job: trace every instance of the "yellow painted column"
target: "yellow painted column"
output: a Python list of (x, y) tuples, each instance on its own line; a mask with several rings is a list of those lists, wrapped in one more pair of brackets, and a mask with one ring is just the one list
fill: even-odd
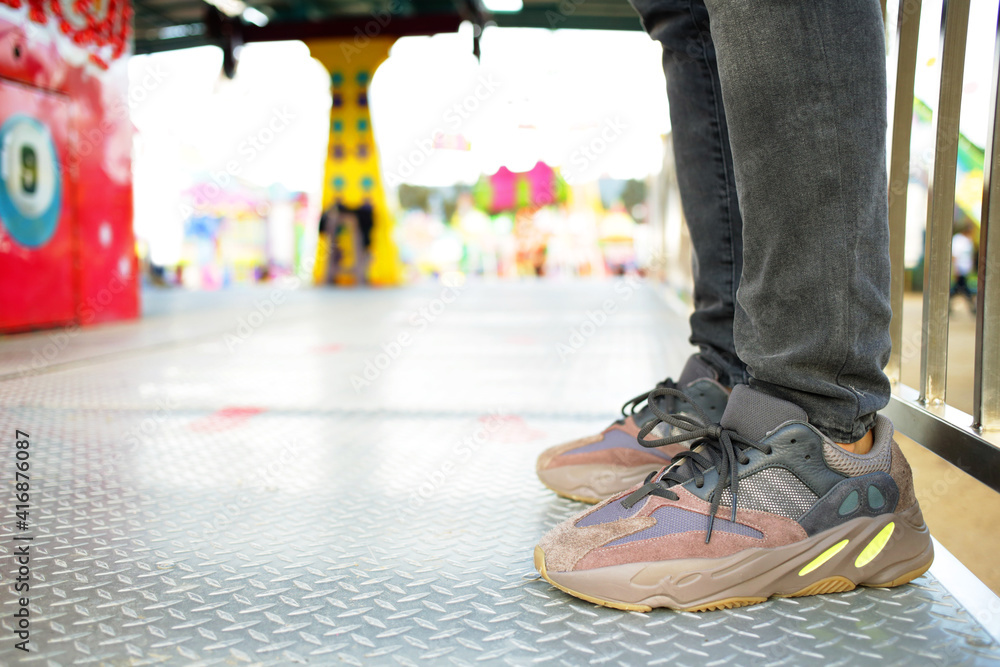
[(394, 225), (384, 192), (368, 104), (368, 92), (371, 78), (377, 68), (387, 57), (396, 37), (375, 37), (362, 44), (355, 37), (347, 38), (306, 40), (311, 55), (322, 63), (329, 73), (332, 104), (330, 113), (329, 140), (325, 169), (323, 196), (323, 210), (337, 202), (354, 209), (368, 203), (373, 209), (374, 219), (371, 240), (371, 260), (368, 271), (369, 280), (374, 285), (386, 286), (402, 284), (403, 268), (392, 233)]

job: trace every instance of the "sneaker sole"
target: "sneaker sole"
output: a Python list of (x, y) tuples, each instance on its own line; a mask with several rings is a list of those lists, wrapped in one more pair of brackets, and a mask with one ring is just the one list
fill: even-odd
[(794, 597), (850, 591), (858, 586), (888, 588), (905, 584), (924, 574), (933, 563), (933, 549), (929, 534), (918, 505), (904, 511), (873, 518), (856, 519), (795, 544), (769, 549), (751, 549), (720, 559), (691, 559), (627, 564), (574, 572), (547, 572), (544, 551), (535, 546), (534, 564), (545, 580), (566, 593), (600, 605), (623, 610), (646, 612), (657, 606), (692, 612), (735, 608), (761, 603), (771, 597)]
[(589, 504), (596, 504), (612, 496), (627, 490), (643, 481), (650, 473), (661, 469), (670, 462), (666, 458), (662, 464), (652, 464), (628, 468), (606, 464), (590, 464), (559, 467), (536, 471), (542, 484), (560, 496)]

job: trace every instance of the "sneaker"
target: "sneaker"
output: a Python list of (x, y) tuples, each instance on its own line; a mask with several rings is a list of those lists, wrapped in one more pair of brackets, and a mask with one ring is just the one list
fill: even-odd
[[(546, 487), (567, 498), (593, 504), (619, 493), (642, 481), (646, 476), (668, 465), (676, 454), (687, 449), (687, 444), (677, 443), (659, 447), (642, 446), (637, 440), (640, 428), (655, 416), (647, 401), (648, 392), (629, 400), (622, 408), (623, 417), (598, 434), (549, 448), (539, 456), (536, 468), (539, 478)], [(721, 419), (728, 397), (728, 390), (719, 383), (717, 372), (695, 354), (688, 361), (678, 383), (668, 379), (658, 384), (656, 389), (680, 389), (687, 397), (687, 401), (678, 401), (672, 396), (658, 397), (658, 407), (663, 413), (679, 412), (693, 401), (713, 420)], [(659, 437), (662, 431), (652, 431), (652, 435)]]
[[(893, 425), (885, 416), (877, 416), (873, 429), (874, 445), (869, 454), (857, 455), (842, 449), (810, 425), (801, 407), (739, 384), (733, 391), (720, 425), (712, 423), (703, 413), (694, 418), (667, 417), (666, 422), (684, 432), (676, 438), (695, 438), (693, 449), (678, 454), (672, 467), (649, 476), (645, 482), (552, 529), (534, 549), (535, 566), (546, 580), (567, 593), (595, 603), (624, 610), (647, 611), (656, 606), (695, 612), (761, 603), (772, 596), (792, 597), (852, 590), (857, 586), (895, 587), (921, 576), (934, 560), (931, 540), (914, 495), (910, 468), (893, 438)], [(674, 389), (661, 389), (654, 392), (680, 397)]]

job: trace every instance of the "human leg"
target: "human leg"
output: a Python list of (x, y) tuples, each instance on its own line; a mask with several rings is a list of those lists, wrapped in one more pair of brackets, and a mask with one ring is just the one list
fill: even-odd
[[(715, 53), (711, 37), (707, 10), (702, 0), (632, 0), (648, 33), (663, 46), (663, 66), (667, 81), (676, 165), (683, 208), (692, 239), (695, 310), (690, 319), (691, 343), (700, 348), (700, 354), (689, 360), (676, 385), (670, 378), (659, 384), (682, 390), (717, 420), (728, 401), (726, 389), (745, 380), (745, 367), (736, 354), (733, 338), (733, 319), (736, 292), (742, 267), (742, 229)], [(537, 472), (541, 482), (563, 496), (593, 502), (620, 492), (670, 462), (672, 456), (687, 447), (679, 444), (661, 448), (645, 448), (634, 440), (641, 426), (653, 416), (640, 395), (627, 404), (622, 417), (601, 433), (547, 449), (538, 459)], [(689, 408), (672, 400), (668, 409), (682, 411)]]
[[(888, 399), (888, 384), (881, 370), (888, 352), (888, 264), (884, 159), (885, 85), (880, 16), (875, 1), (782, 3), (709, 0), (744, 221), (744, 266), (736, 313), (735, 339), (741, 356), (748, 363), (752, 386), (735, 386), (719, 425), (704, 412), (680, 419), (657, 408), (657, 394), (673, 395), (668, 387), (649, 395), (655, 418), (638, 431), (639, 440), (657, 448), (695, 439), (701, 446), (678, 454), (670, 468), (647, 477), (644, 483), (555, 528), (535, 548), (535, 566), (554, 586), (591, 601), (633, 611), (662, 606), (690, 610), (729, 608), (760, 602), (773, 595), (796, 596), (843, 591), (859, 586), (892, 587), (912, 580), (928, 570), (934, 550), (913, 491), (911, 471), (894, 440), (891, 421), (875, 414)], [(871, 438), (871, 450), (864, 454), (837, 445), (864, 437)]]
[(751, 386), (802, 406), (815, 426), (839, 443), (851, 443), (865, 435), (889, 397), (890, 385), (882, 370), (889, 355), (889, 271), (885, 149), (886, 113), (885, 55), (881, 14), (876, 0), (799, 2), (709, 0), (744, 224), (744, 271), (738, 294), (734, 328), (737, 350), (749, 369)]
[(730, 386), (744, 381), (745, 367), (738, 357), (733, 338), (733, 323), (736, 295), (743, 264), (742, 225), (715, 49), (710, 31), (709, 16), (703, 0), (630, 0), (650, 36), (661, 43), (670, 111), (672, 139), (681, 201), (693, 246), (694, 312), (690, 319), (691, 343), (699, 347), (703, 358), (719, 370), (722, 382)]

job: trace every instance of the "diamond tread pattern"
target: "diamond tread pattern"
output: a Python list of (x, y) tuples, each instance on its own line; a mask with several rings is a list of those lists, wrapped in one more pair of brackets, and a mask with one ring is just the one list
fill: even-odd
[[(129, 331), (169, 330), (170, 319), (79, 332), (67, 367), (0, 382), (0, 462), (13, 461), (13, 429), (28, 430), (32, 444), (32, 649), (27, 656), (13, 648), (11, 567), (0, 568), (0, 665), (492, 665), (830, 665), (997, 664), (1000, 648), (931, 573), (895, 590), (865, 589), (829, 596), (774, 600), (753, 607), (705, 614), (619, 612), (569, 597), (540, 579), (532, 566), (532, 547), (545, 531), (584, 508), (543, 488), (534, 475), (534, 459), (545, 446), (603, 427), (618, 398), (656, 380), (652, 373), (679, 366), (687, 355), (684, 318), (661, 306), (651, 287), (634, 293), (579, 354), (564, 362), (554, 351), (595, 303), (617, 296), (610, 286), (471, 287), (366, 393), (357, 394), (346, 380), (400, 330), (406, 330), (406, 317), (387, 327), (384, 313), (418, 308), (437, 296), (439, 288), (362, 293), (326, 292), (284, 306), (231, 356), (223, 338), (247, 312), (219, 307), (189, 323), (196, 341), (151, 349), (129, 338)], [(0, 562), (11, 563), (13, 518), (6, 498), (0, 523)], [(612, 366), (624, 370), (599, 387), (586, 380)], [(45, 333), (15, 341), (25, 352), (48, 341)], [(132, 345), (127, 357), (114, 355), (109, 336)], [(262, 413), (217, 410), (228, 406), (265, 408)], [(104, 356), (81, 366), (89, 348)]]

